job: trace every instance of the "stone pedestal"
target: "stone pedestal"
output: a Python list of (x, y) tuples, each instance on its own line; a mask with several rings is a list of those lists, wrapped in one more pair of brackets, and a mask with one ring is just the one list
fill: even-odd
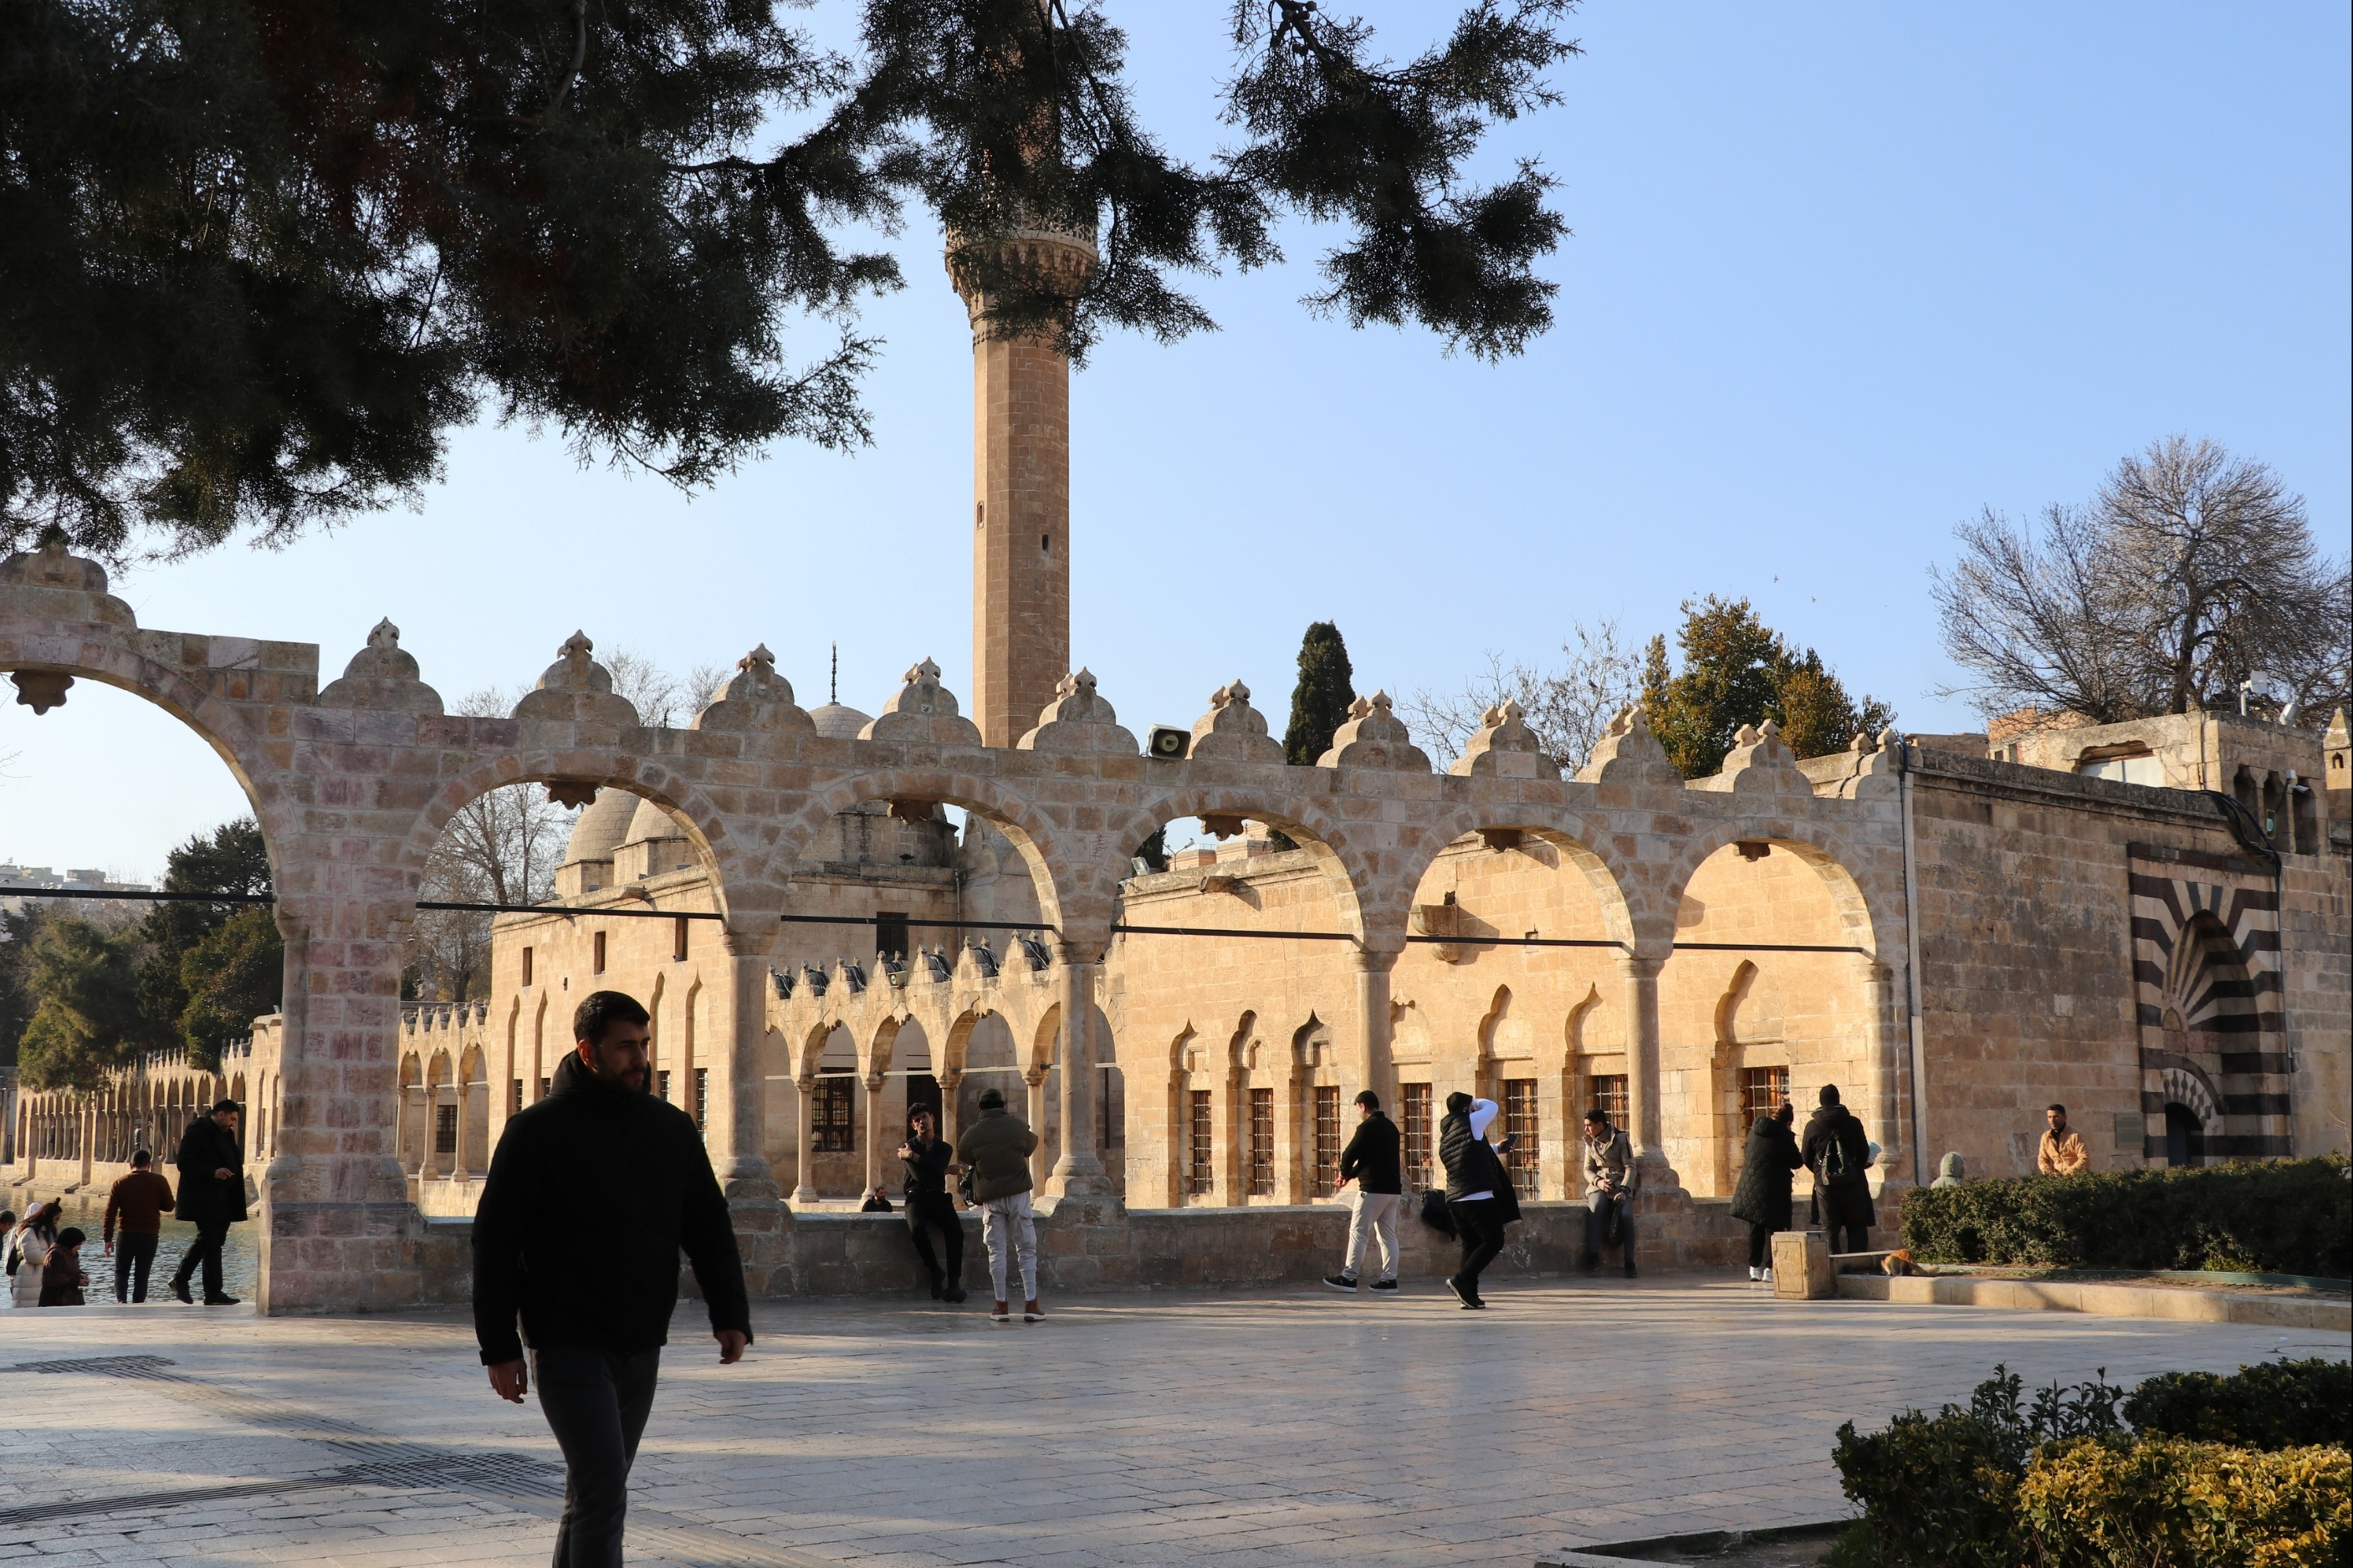
[(1771, 1251), (1776, 1299), (1789, 1300), (1826, 1300), (1834, 1294), (1833, 1268), (1827, 1234), (1820, 1231), (1786, 1231), (1774, 1234)]

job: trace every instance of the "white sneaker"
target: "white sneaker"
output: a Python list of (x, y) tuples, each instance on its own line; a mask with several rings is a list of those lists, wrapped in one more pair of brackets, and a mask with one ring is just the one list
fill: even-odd
[(1762, 1268), (1761, 1277), (1763, 1282), (1771, 1282), (1774, 1277), (1772, 1268), (1768, 1266)]
[(1762, 1269), (1757, 1266), (1750, 1266), (1748, 1269), (1748, 1277), (1751, 1282), (1757, 1282), (1761, 1281), (1763, 1275)]

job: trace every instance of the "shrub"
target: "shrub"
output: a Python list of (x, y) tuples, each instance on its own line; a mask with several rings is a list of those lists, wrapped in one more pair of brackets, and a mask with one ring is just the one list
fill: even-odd
[(2345, 1445), (2353, 1427), (2353, 1363), (2313, 1359), (2298, 1362), (2275, 1362), (2246, 1366), (2229, 1377), (2204, 1372), (2170, 1373), (2149, 1378), (2137, 1386), (2123, 1405), (2123, 1417), (2140, 1432), (2267, 1451), (2324, 1444)]
[(2040, 1454), (2015, 1489), (2021, 1523), (2036, 1548), (2033, 1561), (2055, 1568), (2331, 1568), (2353, 1547), (2353, 1483), (2346, 1448), (2314, 1447), (2266, 1453), (2158, 1436), (2129, 1442), (2085, 1437)]
[(1941, 1189), (1915, 1187), (1904, 1197), (1902, 1222), (1905, 1245), (1920, 1261), (2157, 1269), (2188, 1268), (2266, 1271), (2338, 1279), (2353, 1274), (2353, 1186), (2343, 1157), (2176, 1169), (1978, 1181)]

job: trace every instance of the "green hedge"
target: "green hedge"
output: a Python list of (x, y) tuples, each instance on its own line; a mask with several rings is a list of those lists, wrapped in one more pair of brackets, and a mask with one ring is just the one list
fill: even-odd
[(1905, 1194), (1901, 1215), (1905, 1241), (1917, 1261), (2147, 1269), (2204, 1269), (2282, 1273), (2336, 1279), (2353, 1277), (2353, 1186), (2343, 1157), (2205, 1167), (1976, 1181), (1941, 1189), (1917, 1187)]
[(1879, 1434), (1859, 1435), (1851, 1422), (1841, 1426), (1833, 1457), (1846, 1494), (1864, 1514), (1827, 1561), (1836, 1568), (2016, 1568), (2020, 1564), (2200, 1568), (2279, 1568), (2343, 1563), (2353, 1549), (2353, 1503), (2347, 1495), (2347, 1391), (2353, 1386), (2353, 1364), (2316, 1360), (2243, 1366), (2234, 1376), (2173, 1373), (2147, 1380), (2130, 1394), (2099, 1378), (2068, 1389), (2053, 1384), (2025, 1398), (2020, 1377), (2003, 1368), (1975, 1390), (1968, 1408), (1947, 1405), (1935, 1416), (1905, 1411)]

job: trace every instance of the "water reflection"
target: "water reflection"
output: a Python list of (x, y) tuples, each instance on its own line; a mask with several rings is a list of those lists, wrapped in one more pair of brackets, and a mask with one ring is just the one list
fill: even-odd
[[(106, 1253), (100, 1237), (104, 1211), (103, 1199), (79, 1204), (76, 1195), (64, 1198), (65, 1210), (59, 1227), (69, 1225), (83, 1228), (89, 1238), (81, 1248), (82, 1269), (90, 1280), (84, 1296), (91, 1305), (113, 1301), (115, 1258)], [(231, 1226), (223, 1250), (224, 1289), (247, 1303), (253, 1300), (258, 1281), (258, 1220), (250, 1220)], [(171, 1303), (170, 1281), (197, 1232), (195, 1225), (165, 1215), (160, 1229), (157, 1255), (150, 1275), (149, 1301)], [(201, 1271), (192, 1284), (192, 1294), (202, 1297)], [(0, 1308), (11, 1299), (0, 1291)]]

